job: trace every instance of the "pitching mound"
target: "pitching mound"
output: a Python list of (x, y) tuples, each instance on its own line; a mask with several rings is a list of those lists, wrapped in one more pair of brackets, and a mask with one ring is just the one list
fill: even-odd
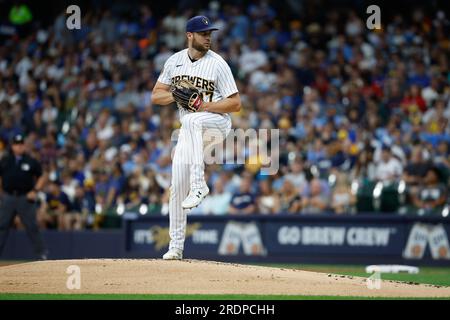
[[(438, 287), (430, 285), (414, 285), (382, 280), (381, 289), (368, 289), (365, 278), (342, 276), (296, 270), (233, 264), (193, 260), (174, 261), (152, 260), (124, 260), (96, 259), (94, 260), (65, 260), (36, 262), (0, 267), (0, 293), (85, 293), (108, 294), (120, 293), (124, 294), (239, 294), (290, 295), (362, 296), (395, 297), (450, 297), (450, 287)], [(81, 288), (77, 290), (69, 290), (66, 285), (69, 276), (66, 272), (70, 265), (79, 265), (81, 274)]]

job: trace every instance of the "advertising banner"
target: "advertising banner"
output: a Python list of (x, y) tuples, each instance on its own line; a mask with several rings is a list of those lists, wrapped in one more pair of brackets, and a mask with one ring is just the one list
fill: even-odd
[[(248, 217), (216, 217), (190, 216), (188, 220), (186, 234), (185, 251), (188, 256), (215, 258), (222, 260), (228, 257), (240, 258), (257, 257), (275, 261), (315, 258), (333, 259), (350, 258), (356, 263), (370, 260), (383, 261), (446, 261), (450, 262), (450, 252), (449, 243), (450, 225), (449, 221), (421, 221), (396, 217), (381, 218), (355, 217), (341, 219), (327, 217), (317, 218)], [(126, 245), (124, 250), (132, 255), (144, 255), (150, 257), (160, 257), (167, 249), (170, 241), (167, 217), (154, 217), (130, 220), (126, 222), (125, 233)]]

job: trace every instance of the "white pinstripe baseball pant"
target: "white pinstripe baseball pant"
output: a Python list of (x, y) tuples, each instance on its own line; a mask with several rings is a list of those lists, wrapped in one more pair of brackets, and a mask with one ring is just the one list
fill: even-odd
[(170, 222), (169, 233), (171, 239), (169, 249), (174, 249), (184, 250), (184, 245), (188, 210), (182, 209), (182, 202), (187, 196), (191, 188), (200, 188), (205, 184), (204, 173), (204, 141), (212, 137), (215, 144), (224, 140), (231, 130), (231, 120), (229, 115), (220, 114), (208, 112), (199, 112), (197, 113), (190, 113), (182, 116), (180, 132), (174, 154), (172, 166), (172, 174), (169, 203), (169, 216)]

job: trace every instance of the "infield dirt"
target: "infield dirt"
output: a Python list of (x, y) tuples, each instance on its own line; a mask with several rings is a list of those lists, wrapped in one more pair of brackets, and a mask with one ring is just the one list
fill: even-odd
[[(379, 297), (450, 297), (450, 287), (438, 287), (431, 285), (411, 284), (382, 280), (380, 289), (368, 289), (366, 278), (336, 275), (298, 270), (194, 260), (166, 261), (155, 259), (140, 260), (134, 259), (87, 259), (85, 260), (59, 260), (24, 263), (0, 267), (0, 293), (35, 293), (66, 294), (71, 293), (80, 294), (84, 293), (103, 294), (229, 294), (268, 295), (308, 295)], [(69, 275), (66, 270), (72, 265), (80, 266), (81, 289), (69, 290), (66, 285)]]

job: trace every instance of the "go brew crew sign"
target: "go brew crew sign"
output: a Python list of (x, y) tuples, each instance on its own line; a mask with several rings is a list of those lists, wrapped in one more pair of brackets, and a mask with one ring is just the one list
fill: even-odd
[(363, 255), (397, 255), (402, 251), (406, 232), (404, 225), (396, 224), (380, 224), (322, 223), (319, 222), (315, 223), (295, 223), (291, 224), (281, 223), (275, 223), (267, 224), (265, 233), (274, 235), (273, 239), (268, 236), (266, 245), (269, 252), (276, 254), (300, 253), (331, 254), (336, 255), (340, 254)]

